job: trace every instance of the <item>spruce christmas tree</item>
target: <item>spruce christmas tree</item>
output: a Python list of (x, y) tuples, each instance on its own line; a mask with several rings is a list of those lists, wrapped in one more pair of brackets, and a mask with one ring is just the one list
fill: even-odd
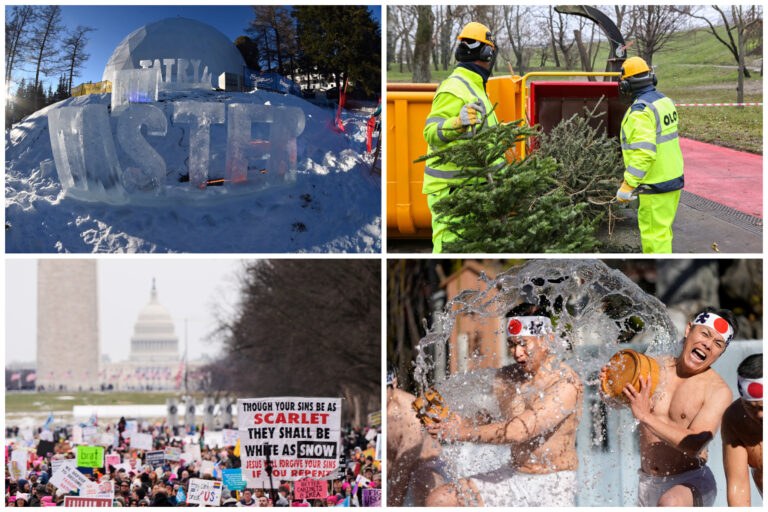
[(417, 161), (437, 157), (437, 163), (451, 162), (463, 168), (460, 181), (453, 192), (435, 205), (434, 209), (439, 221), (448, 225), (448, 229), (459, 237), (442, 245), (445, 252), (531, 253), (574, 252), (592, 252), (598, 245), (595, 235), (599, 218), (587, 219), (583, 213), (588, 204), (568, 196), (557, 178), (558, 163), (552, 157), (543, 157), (535, 152), (522, 160), (515, 160), (499, 169), (489, 171), (490, 166), (507, 152), (515, 143), (537, 134), (537, 129), (526, 126), (520, 121), (506, 124), (499, 124), (479, 132), (474, 137), (423, 157)]

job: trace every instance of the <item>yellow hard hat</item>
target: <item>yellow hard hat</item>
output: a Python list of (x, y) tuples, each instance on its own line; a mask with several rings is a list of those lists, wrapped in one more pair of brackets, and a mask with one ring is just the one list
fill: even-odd
[(643, 73), (651, 71), (649, 67), (645, 60), (639, 57), (631, 57), (624, 61), (622, 66), (620, 79), (624, 79), (630, 77)]
[(464, 26), (461, 32), (457, 38), (458, 40), (467, 39), (472, 39), (489, 45), (495, 49), (495, 45), (491, 37), (491, 33), (488, 27), (478, 22), (471, 22)]

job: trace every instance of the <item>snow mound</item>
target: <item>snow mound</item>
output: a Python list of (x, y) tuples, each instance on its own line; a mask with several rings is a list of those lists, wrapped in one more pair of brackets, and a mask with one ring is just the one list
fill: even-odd
[[(141, 135), (166, 163), (164, 188), (158, 193), (132, 192), (122, 206), (67, 194), (60, 182), (51, 144), (48, 117), (53, 111), (67, 107), (109, 106), (110, 94), (79, 96), (50, 106), (26, 118), (6, 132), (6, 252), (186, 252), (209, 253), (342, 252), (379, 252), (381, 248), (381, 191), (379, 178), (371, 174), (372, 156), (365, 152), (365, 127), (370, 111), (344, 111), (345, 134), (337, 134), (331, 127), (334, 111), (316, 106), (300, 98), (262, 91), (250, 93), (225, 93), (199, 90), (166, 94), (156, 105), (168, 121), (165, 135), (154, 135), (143, 126)], [(187, 102), (260, 105), (299, 108), (306, 122), (295, 148), (296, 159), (289, 177), (277, 186), (259, 186), (259, 169), (248, 168), (248, 183), (235, 186), (209, 186), (202, 191), (189, 185), (190, 123), (175, 122), (173, 112), (178, 105)], [(208, 179), (224, 177), (227, 157), (227, 128), (225, 123), (210, 125), (210, 155)], [(116, 155), (123, 169), (130, 169), (131, 155), (115, 140)], [(110, 116), (109, 123), (113, 138), (117, 135), (118, 116)], [(259, 139), (259, 123), (254, 123), (254, 139)]]

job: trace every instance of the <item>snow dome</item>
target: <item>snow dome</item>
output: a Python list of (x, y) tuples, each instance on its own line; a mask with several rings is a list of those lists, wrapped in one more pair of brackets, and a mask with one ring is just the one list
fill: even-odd
[[(245, 63), (240, 53), (229, 38), (210, 25), (191, 19), (177, 17), (168, 18), (147, 24), (130, 33), (115, 49), (106, 66), (103, 75), (103, 80), (114, 81), (114, 74), (118, 71), (140, 69), (149, 67), (161, 69), (162, 81), (166, 83), (193, 81), (198, 81), (204, 74), (205, 67), (214, 79), (224, 72), (242, 75)], [(190, 81), (189, 75), (196, 79)]]

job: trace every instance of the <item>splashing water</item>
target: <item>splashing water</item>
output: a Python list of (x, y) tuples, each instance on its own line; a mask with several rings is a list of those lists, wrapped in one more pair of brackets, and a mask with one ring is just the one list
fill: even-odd
[[(592, 433), (604, 427), (594, 424), (599, 401), (588, 402), (587, 390), (595, 394), (599, 370), (615, 352), (625, 348), (634, 348), (654, 356), (676, 353), (679, 341), (677, 332), (662, 302), (645, 292), (620, 271), (612, 269), (599, 260), (535, 260), (507, 270), (492, 280), (482, 273), (479, 279), (486, 285), (482, 290), (463, 290), (436, 315), (433, 327), (418, 344), (414, 375), (422, 394), (431, 386), (436, 387), (450, 410), (465, 418), (476, 418), (475, 422), (504, 420), (492, 388), (497, 368), (460, 372), (448, 377), (441, 376), (441, 358), (462, 358), (461, 349), (451, 355), (449, 341), (459, 315), (469, 315), (493, 326), (496, 337), (504, 336), (504, 317), (519, 303), (530, 303), (545, 307), (552, 319), (556, 339), (549, 351), (576, 371), (585, 386), (585, 403), (583, 423), (587, 416), (592, 417)], [(507, 445), (492, 445), (460, 442), (444, 444), (442, 458), (451, 468), (450, 475), (453, 480), (492, 470), (510, 462), (510, 451)], [(465, 356), (470, 361), (466, 368), (477, 368), (486, 355), (474, 353)], [(632, 417), (621, 410), (618, 429), (625, 430)], [(580, 446), (578, 450), (580, 465), (588, 447)], [(591, 444), (601, 443), (600, 436), (593, 436)], [(601, 475), (593, 475), (594, 480), (599, 480)]]

